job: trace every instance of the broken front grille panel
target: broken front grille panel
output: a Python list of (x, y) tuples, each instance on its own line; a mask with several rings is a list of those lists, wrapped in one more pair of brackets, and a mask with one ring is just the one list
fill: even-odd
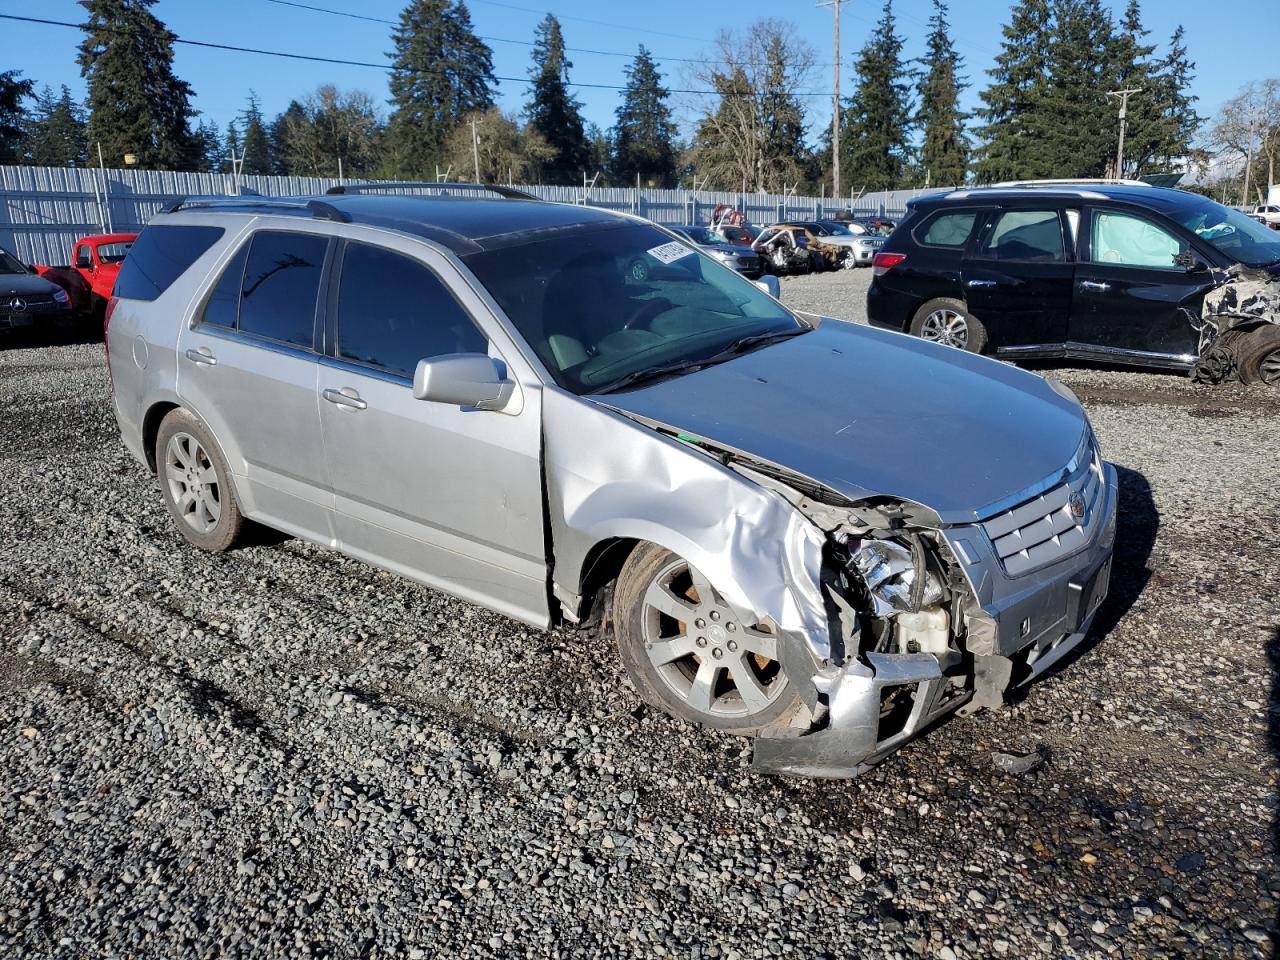
[(1103, 482), (1093, 458), (1086, 456), (1061, 483), (1011, 508), (986, 519), (981, 524), (1008, 576), (1015, 577), (1032, 572), (1066, 557), (1084, 547), (1090, 539), (1095, 521), (1102, 508)]

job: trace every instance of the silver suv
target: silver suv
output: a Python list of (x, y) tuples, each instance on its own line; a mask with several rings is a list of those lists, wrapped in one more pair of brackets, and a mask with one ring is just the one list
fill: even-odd
[(1116, 471), (1102, 460), (1086, 417), (1066, 387), (982, 357), (843, 322), (803, 320), (749, 281), (647, 221), (595, 209), (498, 196), (376, 196), (348, 189), (341, 195), (278, 202), (254, 198), (188, 200), (153, 218), (125, 261), (109, 311), (107, 341), (116, 412), (126, 446), (150, 469), (183, 537), (206, 550), (230, 548), (248, 519), (310, 540), (545, 629), (561, 623), (614, 635), (623, 669), (643, 699), (678, 717), (757, 738), (754, 762), (764, 770), (844, 777), (865, 769), (950, 710), (998, 704), (1009, 688), (1041, 672), (1079, 643), (1107, 591), (1116, 517)]

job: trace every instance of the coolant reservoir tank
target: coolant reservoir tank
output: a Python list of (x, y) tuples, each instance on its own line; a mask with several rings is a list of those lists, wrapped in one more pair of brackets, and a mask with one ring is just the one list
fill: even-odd
[(897, 627), (900, 652), (904, 653), (921, 652), (939, 655), (945, 654), (950, 650), (949, 635), (949, 614), (941, 606), (922, 608), (918, 613), (904, 612), (897, 615), (895, 619)]

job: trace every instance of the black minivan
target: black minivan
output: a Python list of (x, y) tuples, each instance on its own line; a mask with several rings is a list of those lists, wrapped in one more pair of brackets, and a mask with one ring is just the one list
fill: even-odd
[[(1043, 184), (960, 190), (918, 198), (877, 256), (866, 308), (870, 323), (975, 352), (988, 352), (1004, 359), (1071, 357), (1186, 370), (1197, 361), (1202, 345), (1200, 316), (1205, 294), (1227, 280), (1226, 270), (1236, 264), (1280, 274), (1280, 236), (1239, 212), (1195, 194), (1137, 183)], [(1280, 383), (1280, 326), (1263, 323), (1231, 340), (1242, 379)]]

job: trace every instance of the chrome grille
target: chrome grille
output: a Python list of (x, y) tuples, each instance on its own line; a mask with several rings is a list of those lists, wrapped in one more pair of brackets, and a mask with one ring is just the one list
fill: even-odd
[[(1092, 457), (1088, 457), (1061, 483), (1011, 508), (986, 519), (981, 524), (1009, 576), (1014, 577), (1028, 573), (1066, 557), (1088, 544), (1097, 517), (1101, 511), (1103, 487), (1101, 475), (1094, 465)], [(1073, 511), (1073, 501), (1077, 508), (1083, 507), (1083, 515), (1077, 517)]]

